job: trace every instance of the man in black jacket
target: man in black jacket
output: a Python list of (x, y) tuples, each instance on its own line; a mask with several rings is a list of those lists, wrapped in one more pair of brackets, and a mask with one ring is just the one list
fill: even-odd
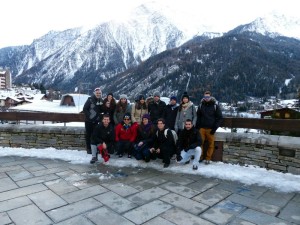
[(174, 130), (176, 129), (174, 128), (177, 114), (179, 106), (177, 103), (177, 99), (176, 96), (172, 96), (170, 99), (170, 103), (167, 105), (164, 113), (164, 117), (163, 118), (165, 119), (167, 128)]
[(215, 98), (211, 96), (211, 92), (210, 91), (206, 91), (203, 98), (200, 103), (197, 110), (197, 120), (196, 127), (198, 128), (201, 135), (202, 143), (202, 148), (205, 141), (209, 142), (208, 143), (208, 148), (206, 153), (205, 164), (210, 164), (211, 160), (214, 150), (214, 142), (215, 138), (214, 135), (219, 126), (220, 126), (223, 119), (222, 113), (219, 107)]
[(192, 120), (188, 119), (185, 121), (185, 125), (184, 128), (180, 133), (178, 141), (178, 148), (180, 152), (181, 150), (181, 157), (182, 157), (181, 161), (178, 162), (181, 163), (187, 163), (191, 160), (191, 156), (194, 156), (193, 165), (193, 170), (197, 170), (201, 154), (201, 143), (202, 145), (201, 137), (198, 131), (193, 125)]
[(91, 136), (95, 127), (101, 121), (99, 121), (102, 110), (101, 108), (103, 104), (103, 101), (101, 97), (102, 93), (100, 88), (96, 88), (95, 87), (93, 96), (89, 97), (85, 103), (83, 109), (83, 111), (85, 115), (85, 132), (86, 148), (87, 154), (91, 154)]
[(110, 124), (110, 115), (108, 114), (104, 114), (102, 119), (102, 123), (98, 124), (95, 128), (91, 137), (91, 142), (92, 158), (90, 162), (92, 164), (98, 161), (97, 152), (98, 154), (98, 148), (100, 145), (100, 148), (107, 151), (112, 154), (113, 152), (113, 145), (115, 137), (115, 135), (114, 128), (112, 124)]
[(157, 120), (160, 118), (163, 118), (165, 113), (166, 103), (160, 100), (160, 94), (159, 92), (155, 92), (153, 101), (149, 103), (148, 108), (149, 113), (151, 118), (152, 123), (155, 125), (157, 124)]
[(154, 141), (153, 146), (150, 150), (152, 156), (156, 157), (156, 156), (163, 159), (164, 167), (165, 168), (169, 167), (170, 163), (170, 159), (172, 155), (175, 151), (175, 147), (173, 135), (170, 129), (165, 128), (165, 121), (162, 117), (157, 120), (157, 128), (158, 128), (156, 133), (154, 136)]

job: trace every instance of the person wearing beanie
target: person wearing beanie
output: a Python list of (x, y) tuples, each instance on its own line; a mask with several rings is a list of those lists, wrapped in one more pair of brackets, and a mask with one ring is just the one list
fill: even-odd
[(138, 100), (135, 104), (133, 104), (131, 108), (131, 112), (132, 122), (138, 122), (136, 123), (141, 124), (142, 118), (143, 115), (148, 113), (148, 108), (147, 104), (145, 100), (146, 100), (144, 95), (139, 95)]
[(157, 120), (160, 118), (163, 118), (165, 114), (166, 103), (160, 100), (160, 93), (156, 91), (154, 94), (153, 101), (149, 103), (148, 107), (148, 111), (150, 115), (152, 123), (155, 125), (157, 124)]
[(150, 148), (152, 145), (153, 140), (155, 133), (155, 128), (150, 119), (150, 115), (145, 113), (142, 117), (142, 121), (138, 128), (137, 135), (136, 143), (134, 147), (134, 149), (133, 156), (138, 160), (145, 160), (145, 162), (149, 162), (151, 158), (151, 155)]
[(86, 148), (87, 154), (92, 154), (91, 149), (91, 143), (90, 139), (94, 129), (101, 119), (102, 107), (103, 103), (101, 90), (98, 86), (97, 88), (95, 88), (92, 96), (87, 99), (83, 107), (83, 112), (85, 115), (85, 134)]
[(138, 124), (135, 122), (134, 124), (131, 120), (131, 114), (129, 113), (125, 113), (123, 117), (123, 121), (119, 123), (118, 124), (115, 128), (115, 134), (116, 150), (119, 157), (123, 157), (123, 154), (126, 153), (128, 154), (128, 158), (131, 158), (135, 140), (136, 141)]
[(180, 134), (180, 131), (184, 129), (184, 125), (186, 120), (189, 119), (192, 121), (194, 127), (196, 125), (197, 117), (196, 108), (192, 102), (191, 103), (190, 98), (186, 91), (184, 92), (181, 98), (181, 102), (179, 106), (178, 110), (174, 127), (175, 127), (175, 131), (179, 133), (177, 134)]
[[(205, 164), (209, 164), (211, 163), (211, 159), (214, 151), (214, 135), (216, 131), (221, 124), (223, 119), (222, 113), (220, 108), (215, 98), (212, 96), (210, 91), (206, 91), (198, 107), (197, 112), (197, 121), (196, 126), (199, 131), (201, 135), (202, 143), (203, 154), (201, 157), (202, 160), (205, 156)], [(208, 143), (208, 148), (206, 152), (203, 146), (203, 145), (206, 140)]]
[(179, 106), (177, 103), (177, 98), (176, 96), (172, 96), (171, 95), (170, 100), (169, 104), (166, 107), (164, 116), (166, 123), (166, 127), (168, 127), (170, 129), (175, 130), (175, 123), (178, 110)]
[(120, 97), (120, 99), (116, 105), (113, 118), (114, 118), (114, 123), (117, 124), (123, 121), (123, 117), (125, 114), (126, 113), (131, 113), (131, 107), (127, 100), (127, 96), (125, 94), (121, 94)]

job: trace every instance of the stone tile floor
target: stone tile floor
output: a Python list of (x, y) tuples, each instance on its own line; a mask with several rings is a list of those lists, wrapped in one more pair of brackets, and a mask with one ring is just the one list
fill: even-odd
[(9, 156), (0, 158), (0, 225), (8, 224), (13, 225), (45, 225), (49, 224), (66, 225), (114, 225), (118, 224), (123, 225), (141, 224), (150, 225), (197, 225), (216, 224), (247, 225), (260, 224), (264, 225), (275, 224), (300, 224), (300, 193), (280, 193), (268, 188), (256, 186), (247, 186), (240, 183), (204, 177), (198, 175), (169, 173), (147, 168), (118, 168), (100, 164), (92, 165), (72, 164), (65, 161), (24, 157)]

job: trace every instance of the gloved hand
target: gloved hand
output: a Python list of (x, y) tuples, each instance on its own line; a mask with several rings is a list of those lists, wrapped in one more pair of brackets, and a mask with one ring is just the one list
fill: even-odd
[(182, 158), (181, 155), (177, 155), (176, 157), (176, 161), (179, 162), (183, 159)]
[(210, 132), (211, 135), (214, 135), (216, 131), (216, 129), (212, 129)]

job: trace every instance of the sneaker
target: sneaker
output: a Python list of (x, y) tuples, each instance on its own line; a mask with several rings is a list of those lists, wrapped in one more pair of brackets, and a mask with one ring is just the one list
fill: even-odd
[(205, 160), (205, 163), (206, 165), (211, 164), (211, 160)]
[(98, 158), (96, 157), (92, 157), (91, 161), (90, 159), (90, 164), (94, 164), (97, 160), (98, 162)]
[(192, 169), (193, 167), (193, 170), (198, 170), (198, 166), (197, 165), (193, 165)]
[(123, 154), (119, 154), (119, 158), (122, 158), (123, 156)]
[(169, 167), (170, 164), (165, 163), (163, 167), (165, 168)]
[(189, 164), (190, 162), (190, 160), (189, 160), (184, 163), (185, 164)]

